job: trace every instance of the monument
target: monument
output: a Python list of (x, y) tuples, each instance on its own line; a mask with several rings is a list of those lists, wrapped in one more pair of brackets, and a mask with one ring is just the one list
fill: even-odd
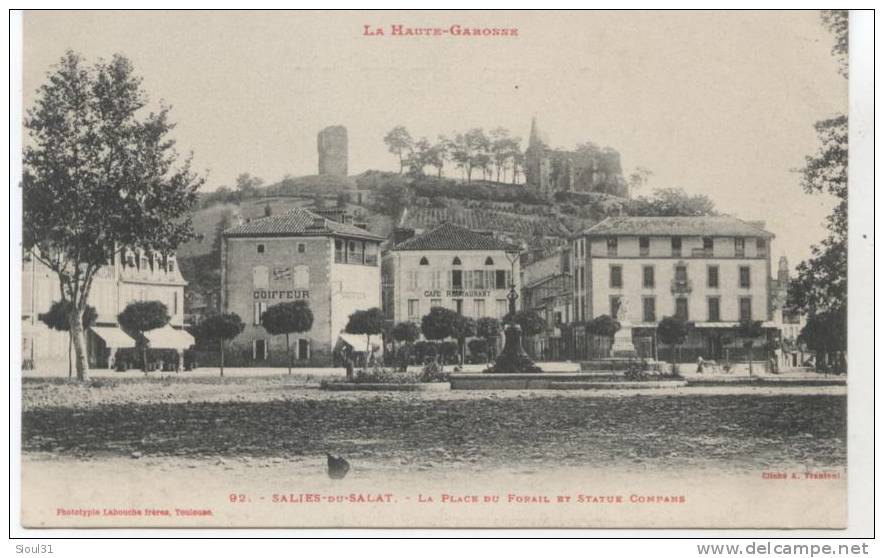
[(632, 327), (628, 317), (629, 308), (627, 299), (624, 297), (620, 297), (616, 314), (616, 318), (620, 325), (620, 329), (614, 334), (614, 341), (611, 350), (611, 356), (615, 358), (629, 358), (637, 356), (637, 352), (633, 343), (632, 336)]

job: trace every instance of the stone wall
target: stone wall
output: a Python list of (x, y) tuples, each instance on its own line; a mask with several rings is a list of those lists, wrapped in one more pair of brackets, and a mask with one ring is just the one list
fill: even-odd
[(318, 174), (323, 175), (330, 175), (342, 177), (348, 177), (348, 142), (347, 129), (343, 126), (330, 126), (320, 131), (317, 136), (318, 162)]

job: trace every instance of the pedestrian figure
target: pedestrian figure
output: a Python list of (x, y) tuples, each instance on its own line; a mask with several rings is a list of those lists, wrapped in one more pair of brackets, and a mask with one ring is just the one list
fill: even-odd
[(703, 373), (704, 363), (702, 356), (699, 356), (697, 362), (697, 374), (701, 374)]

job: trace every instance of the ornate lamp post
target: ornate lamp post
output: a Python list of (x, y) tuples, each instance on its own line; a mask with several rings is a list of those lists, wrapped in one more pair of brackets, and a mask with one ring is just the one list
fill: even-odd
[(511, 273), (510, 290), (507, 295), (509, 315), (512, 319), (505, 327), (505, 342), (503, 350), (496, 360), (494, 365), (485, 372), (493, 373), (539, 373), (543, 371), (536, 366), (524, 350), (521, 343), (522, 333), (521, 327), (515, 322), (516, 302), (519, 296), (516, 291), (514, 278), (515, 274), (514, 265), (520, 254), (518, 250), (506, 251), (506, 256), (511, 265)]

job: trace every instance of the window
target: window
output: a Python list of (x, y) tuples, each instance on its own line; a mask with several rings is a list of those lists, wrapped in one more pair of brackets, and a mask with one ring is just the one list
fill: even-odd
[(484, 270), (475, 270), (472, 272), (473, 280), (471, 288), (476, 289), (485, 289), (485, 275)]
[(739, 317), (740, 321), (748, 321), (752, 319), (752, 301), (751, 297), (740, 297), (739, 302)]
[(708, 311), (708, 322), (717, 322), (721, 321), (720, 316), (720, 297), (711, 297), (707, 299)]
[(298, 253), (302, 253), (302, 254), (306, 252), (306, 245), (303, 243), (299, 243), (298, 246), (297, 251), (298, 249)]
[(454, 257), (452, 261), (452, 266), (458, 266), (462, 263), (459, 257)]
[(254, 325), (260, 325), (263, 314), (268, 308), (268, 302), (259, 301), (254, 303), (254, 316), (253, 321)]
[(607, 238), (607, 256), (617, 256), (618, 246), (618, 240), (615, 236), (614, 238)]
[(648, 256), (649, 254), (650, 242), (650, 238), (646, 236), (641, 236), (643, 237), (639, 237), (639, 256)]
[(492, 257), (491, 258), (490, 256), (485, 259), (485, 265), (494, 265), (494, 261)]
[(655, 276), (654, 271), (655, 271), (653, 266), (643, 266), (642, 271), (642, 283), (644, 288), (654, 288), (655, 284)]
[(689, 318), (688, 307), (688, 299), (684, 297), (678, 297), (675, 301), (675, 315), (682, 320), (686, 322)]
[(611, 265), (610, 268), (610, 288), (622, 288), (623, 284), (622, 271), (622, 266), (618, 265)]
[(438, 298), (434, 298), (430, 300), (430, 304), (431, 308), (436, 307), (442, 307), (442, 300)]
[(335, 239), (335, 263), (344, 263), (344, 256), (343, 241), (340, 239)]
[(444, 281), (444, 271), (440, 270), (433, 270), (431, 273), (431, 289), (437, 290), (445, 288)]
[(420, 283), (420, 272), (417, 270), (409, 270), (407, 274), (408, 282), (408, 289), (413, 291), (419, 289)]
[(714, 242), (712, 237), (703, 237), (703, 248), (704, 252), (708, 255), (712, 255), (714, 246)]
[(310, 268), (306, 265), (297, 265), (293, 267), (293, 271), (292, 275), (293, 279), (293, 288), (297, 290), (304, 290), (309, 289), (310, 281)]
[(174, 316), (178, 314), (178, 293), (173, 291), (172, 296), (172, 315)]
[(655, 297), (643, 297), (643, 322), (650, 322), (648, 323), (656, 322), (656, 318)]
[(457, 314), (463, 315), (463, 300), (461, 299), (454, 299), (455, 310)]
[(309, 360), (310, 356), (310, 345), (309, 340), (305, 339), (299, 339), (297, 347), (297, 356), (298, 360)]
[(682, 250), (682, 237), (671, 237), (671, 255), (675, 257), (680, 257)]
[(428, 259), (426, 257), (422, 257), (419, 262), (419, 265), (429, 265)]
[(676, 265), (675, 270), (675, 280), (678, 285), (687, 285), (687, 273), (685, 265)]
[(739, 266), (739, 284), (740, 288), (750, 288), (751, 284), (750, 277), (750, 266)]
[(745, 238), (734, 238), (735, 254), (736, 257), (745, 257)]
[(420, 303), (419, 299), (409, 299), (407, 302), (408, 319), (411, 321), (415, 321), (420, 319)]
[(377, 266), (378, 260), (378, 251), (379, 247), (377, 243), (370, 242), (365, 243), (364, 264), (371, 266)]
[(265, 245), (263, 244), (257, 244), (257, 253), (261, 254), (265, 253)]
[(269, 272), (267, 267), (263, 266), (257, 266), (253, 268), (253, 289), (269, 289)]
[(495, 271), (495, 289), (507, 289), (506, 280), (506, 271), (499, 269)]
[(496, 309), (496, 313), (498, 318), (503, 318), (508, 312), (508, 301), (505, 299), (498, 299), (495, 301)]
[(267, 356), (267, 350), (266, 341), (262, 339), (258, 339), (253, 341), (253, 360), (266, 360)]
[(474, 299), (474, 317), (479, 318), (485, 317), (485, 299)]
[(719, 267), (716, 265), (711, 265), (707, 267), (707, 288), (719, 288)]
[[(609, 304), (610, 312), (609, 316), (616, 318), (618, 312), (620, 307), (621, 301), (621, 296), (610, 296), (609, 299)], [(582, 308), (582, 313), (585, 318), (585, 308)], [(583, 301), (581, 299), (581, 305), (583, 305)]]
[(347, 241), (348, 248), (347, 255), (347, 263), (354, 264), (364, 264), (364, 242), (349, 240), (351, 241)]
[(756, 241), (756, 256), (766, 256), (767, 250), (767, 244), (765, 238), (757, 238)]
[(462, 270), (451, 270), (451, 285), (452, 289), (463, 289), (463, 274)]

